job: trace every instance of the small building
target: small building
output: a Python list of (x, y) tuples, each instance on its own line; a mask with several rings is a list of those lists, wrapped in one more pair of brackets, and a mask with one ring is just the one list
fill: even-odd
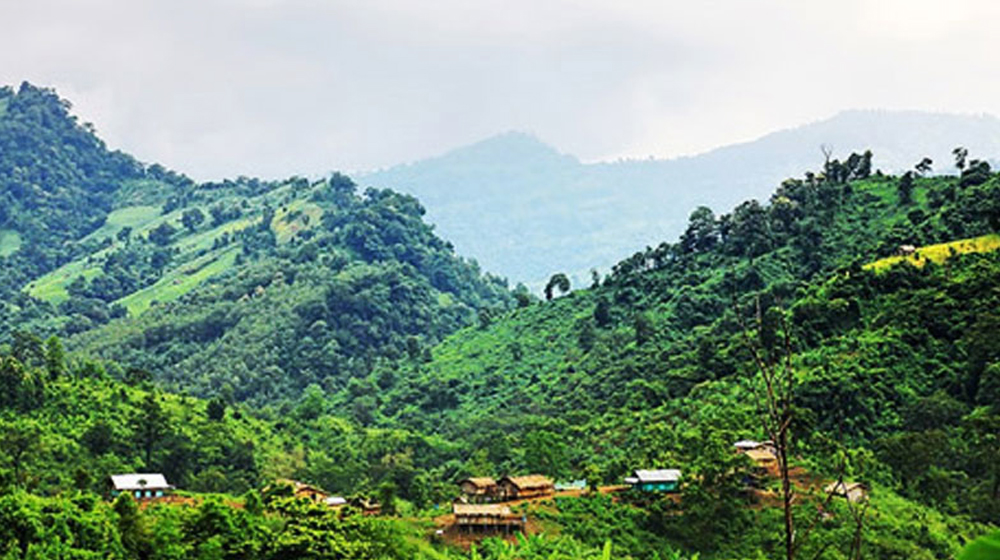
[(738, 453), (742, 453), (752, 449), (756, 449), (763, 445), (759, 442), (754, 440), (741, 440), (734, 443), (734, 447), (735, 447)]
[(625, 483), (637, 490), (645, 492), (663, 492), (667, 493), (678, 492), (680, 485), (681, 471), (677, 469), (657, 469), (655, 470), (636, 470), (632, 477), (625, 478)]
[(381, 504), (374, 500), (363, 496), (356, 496), (347, 501), (348, 505), (359, 510), (363, 515), (374, 516), (381, 514)]
[(316, 502), (324, 502), (330, 497), (327, 493), (318, 487), (302, 482), (289, 479), (278, 479), (275, 484), (282, 485), (287, 485), (292, 487), (292, 492), (294, 497), (302, 499), (307, 499)]
[(754, 474), (764, 476), (762, 475), (777, 476), (779, 473), (779, 466), (776, 454), (770, 448), (764, 447), (749, 450), (744, 453), (752, 462)]
[(473, 504), (453, 503), (453, 511), (457, 525), (460, 531), (471, 532), (502, 532), (507, 533), (523, 530), (526, 521), (524, 517), (513, 513), (508, 506), (501, 504)]
[(826, 494), (844, 498), (851, 502), (860, 502), (866, 500), (868, 496), (868, 485), (858, 482), (836, 481), (829, 484), (824, 487), (824, 491)]
[(897, 252), (897, 256), (908, 256), (913, 255), (917, 252), (917, 247), (911, 244), (903, 244), (898, 247)]
[(532, 498), (550, 496), (554, 494), (555, 490), (553, 481), (547, 477), (540, 475), (516, 476), (505, 476), (497, 483), (498, 495), (502, 500), (510, 500)]
[(129, 474), (110, 475), (110, 495), (116, 497), (123, 493), (129, 493), (136, 499), (144, 500), (162, 498), (170, 494), (174, 487), (168, 483), (163, 474), (155, 473), (131, 473)]
[(474, 503), (479, 503), (489, 501), (497, 494), (498, 488), (497, 482), (492, 477), (469, 477), (458, 482), (461, 491), (467, 502)]
[(332, 496), (325, 499), (325, 504), (330, 507), (339, 508), (348, 504), (346, 498), (338, 496)]
[(745, 453), (752, 450), (760, 450), (762, 449), (770, 451), (773, 455), (777, 456), (777, 451), (776, 447), (772, 441), (741, 440), (734, 443), (734, 447), (737, 453)]
[(554, 488), (557, 492), (566, 491), (581, 491), (586, 490), (588, 485), (587, 480), (583, 479), (579, 479), (571, 481), (555, 482)]

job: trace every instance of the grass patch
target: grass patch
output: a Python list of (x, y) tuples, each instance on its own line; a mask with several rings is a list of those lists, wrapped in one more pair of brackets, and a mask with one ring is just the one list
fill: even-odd
[(20, 247), (22, 242), (20, 234), (16, 231), (12, 230), (0, 230), (0, 257), (5, 257), (10, 255), (17, 251)]
[(211, 250), (216, 239), (221, 237), (226, 232), (233, 233), (242, 229), (249, 227), (258, 221), (256, 216), (252, 216), (225, 223), (213, 229), (192, 234), (187, 234), (186, 230), (181, 233), (185, 236), (173, 243), (173, 246), (180, 250), (181, 254), (203, 250)]
[(235, 247), (230, 247), (225, 250), (209, 254), (186, 264), (171, 271), (153, 285), (126, 296), (115, 302), (126, 307), (130, 315), (137, 316), (147, 310), (155, 302), (166, 302), (176, 300), (192, 290), (205, 280), (228, 269), (234, 265), (239, 249)]
[(131, 206), (117, 209), (110, 213), (104, 225), (82, 239), (84, 241), (113, 236), (127, 226), (137, 231), (160, 217), (160, 207), (144, 205), (142, 206)]
[(954, 255), (969, 253), (979, 253), (988, 252), (1000, 249), (1000, 234), (989, 234), (983, 236), (926, 246), (918, 248), (912, 255), (887, 257), (865, 265), (865, 269), (881, 272), (896, 264), (905, 260), (917, 267), (922, 267), (928, 260), (940, 264)]
[(297, 199), (278, 210), (270, 226), (275, 233), (277, 243), (286, 243), (300, 231), (317, 226), (320, 222), (323, 211), (318, 205), (303, 199)]
[[(69, 298), (67, 288), (79, 275), (88, 280), (103, 273), (99, 265), (88, 263), (86, 257), (68, 263), (28, 284), (27, 291), (30, 296), (53, 303), (59, 303)], [(95, 258), (101, 256), (108, 250), (104, 250), (94, 254)]]

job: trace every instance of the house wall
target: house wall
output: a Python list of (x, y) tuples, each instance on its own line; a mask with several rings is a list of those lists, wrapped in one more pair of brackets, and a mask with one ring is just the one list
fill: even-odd
[(131, 495), (136, 499), (146, 499), (161, 498), (167, 496), (167, 491), (163, 489), (144, 489), (140, 490), (129, 490), (125, 491), (111, 490), (111, 497), (116, 497), (123, 493), (127, 493)]
[(650, 482), (640, 483), (638, 486), (640, 490), (650, 492), (674, 492), (678, 490), (679, 486), (678, 481), (671, 481), (667, 482)]

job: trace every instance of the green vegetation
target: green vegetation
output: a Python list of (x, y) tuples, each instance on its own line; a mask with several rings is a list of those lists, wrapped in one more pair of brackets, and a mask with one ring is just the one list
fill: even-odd
[(913, 254), (887, 257), (866, 265), (865, 269), (871, 269), (877, 272), (886, 270), (893, 265), (905, 260), (920, 268), (930, 260), (939, 265), (952, 256), (967, 253), (979, 253), (997, 250), (1000, 246), (1000, 235), (994, 234), (989, 234), (979, 237), (936, 244), (917, 248)]
[(16, 252), (21, 247), (21, 236), (17, 231), (11, 230), (0, 230), (0, 257), (6, 257)]
[(134, 233), (151, 229), (150, 224), (155, 223), (161, 214), (159, 206), (146, 205), (144, 206), (131, 206), (118, 208), (109, 213), (105, 222), (101, 227), (84, 237), (83, 241), (93, 240), (97, 241), (105, 237), (113, 237), (125, 228), (130, 228)]
[[(822, 172), (784, 181), (767, 203), (748, 201), (722, 215), (697, 207), (680, 239), (628, 256), (587, 289), (571, 291), (568, 275), (552, 274), (544, 302), (481, 271), (434, 234), (415, 198), (382, 189), (362, 192), (345, 176), (272, 182), (245, 179), (198, 185), (158, 166), (106, 167), (128, 156), (109, 154), (51, 93), (26, 86), (0, 96), (12, 100), (0, 124), (0, 138), (81, 144), (76, 151), (0, 151), (0, 180), (18, 157), (30, 157), (29, 181), (2, 193), (15, 204), (0, 226), (21, 233), (21, 247), (0, 260), (3, 291), (0, 310), (0, 556), (14, 558), (521, 558), (731, 559), (784, 557), (785, 518), (777, 479), (751, 477), (752, 465), (731, 447), (737, 439), (763, 439), (760, 364), (789, 355), (786, 419), (799, 558), (947, 559), (1000, 525), (1000, 250), (1000, 176), (964, 152), (958, 177), (873, 175), (869, 153), (828, 161)], [(517, 505), (535, 534), (513, 540), (487, 539), (465, 552), (434, 533), (461, 477), (536, 472), (561, 480), (587, 478), (589, 487), (618, 482), (639, 468), (681, 468), (680, 492), (668, 497), (637, 492), (583, 495)], [(160, 471), (183, 490), (181, 503), (138, 508), (130, 499), (101, 500), (106, 474)], [(288, 498), (273, 482), (280, 477), (306, 481), (336, 494), (382, 500), (380, 517), (335, 511)], [(57, 195), (87, 208), (52, 222), (41, 176), (58, 171), (65, 180)], [(864, 507), (823, 494), (824, 484), (841, 478), (869, 485)], [(919, 247), (920, 260), (894, 257), (904, 244)]]
[(995, 558), (1000, 557), (1000, 532), (981, 537), (969, 544), (958, 558), (961, 560), (989, 560)]
[[(24, 84), (17, 93), (5, 88), (1, 97), (10, 100), (10, 110), (0, 121), (0, 140), (18, 149), (0, 152), (0, 175), (8, 205), (0, 204), (0, 229), (21, 233), (20, 248), (9, 234), (3, 238), (6, 257), (0, 257), (0, 343), (16, 329), (64, 337), (70, 349), (93, 358), (116, 360), (149, 371), (166, 386), (207, 396), (236, 391), (239, 398), (271, 403), (297, 396), (313, 382), (332, 392), (344, 388), (358, 372), (369, 372), (376, 361), (424, 350), (450, 332), (474, 322), (480, 310), (508, 308), (513, 300), (503, 280), (482, 273), (474, 262), (464, 261), (423, 222), (424, 208), (413, 198), (386, 190), (359, 191), (349, 178), (335, 173), (329, 179), (312, 182), (296, 177), (274, 183), (247, 178), (199, 184), (157, 165), (144, 166), (121, 154), (109, 153), (88, 127), (79, 125), (68, 113), (68, 105), (52, 92)], [(25, 161), (39, 185), (52, 186), (41, 178), (59, 177), (62, 190), (53, 195), (5, 178), (5, 169), (22, 180)], [(38, 151), (46, 145), (76, 145), (75, 150)]]
[(166, 274), (158, 280), (156, 284), (132, 293), (116, 301), (127, 309), (130, 315), (137, 316), (147, 309), (153, 303), (164, 303), (173, 301), (193, 290), (206, 280), (231, 268), (235, 263), (238, 253), (234, 247), (207, 255), (189, 263), (182, 268)]

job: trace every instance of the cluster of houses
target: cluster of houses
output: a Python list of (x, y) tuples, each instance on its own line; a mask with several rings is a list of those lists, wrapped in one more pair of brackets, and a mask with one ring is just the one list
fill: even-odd
[(497, 481), (490, 477), (474, 477), (463, 479), (457, 483), (463, 495), (458, 500), (467, 503), (480, 503), (499, 502), (541, 497), (553, 495), (556, 489), (555, 483), (549, 478), (542, 475), (529, 475), (525, 476), (505, 476)]
[(505, 476), (497, 480), (490, 477), (471, 477), (459, 481), (458, 485), (462, 495), (454, 501), (452, 506), (456, 525), (460, 531), (471, 532), (510, 532), (523, 530), (527, 520), (524, 516), (515, 514), (505, 502), (526, 499), (541, 498), (554, 495), (556, 491), (556, 484), (549, 478), (542, 475), (529, 475), (525, 476)]
[[(534, 474), (522, 476), (505, 476), (497, 480), (490, 477), (469, 477), (457, 482), (462, 495), (451, 504), (458, 530), (469, 532), (513, 532), (523, 530), (527, 521), (524, 516), (513, 513), (509, 502), (553, 496), (560, 490), (581, 490), (587, 486), (586, 481), (581, 480), (560, 484), (543, 475)], [(154, 500), (168, 497), (174, 489), (160, 473), (134, 473), (110, 476), (110, 495), (115, 497), (126, 492), (138, 500)], [(763, 478), (774, 478), (780, 475), (776, 449), (771, 441), (740, 440), (734, 444), (735, 453), (747, 456), (752, 463), (750, 485)], [(682, 472), (678, 469), (638, 469), (623, 481), (633, 491), (647, 493), (675, 493), (680, 491)], [(374, 515), (380, 512), (379, 504), (362, 498), (347, 499), (340, 496), (333, 496), (314, 486), (293, 480), (281, 479), (274, 484), (290, 486), (293, 496), (336, 508), (349, 505), (357, 508), (367, 515)], [(867, 499), (867, 486), (857, 482), (836, 481), (827, 485), (823, 490), (828, 494), (857, 502)]]

